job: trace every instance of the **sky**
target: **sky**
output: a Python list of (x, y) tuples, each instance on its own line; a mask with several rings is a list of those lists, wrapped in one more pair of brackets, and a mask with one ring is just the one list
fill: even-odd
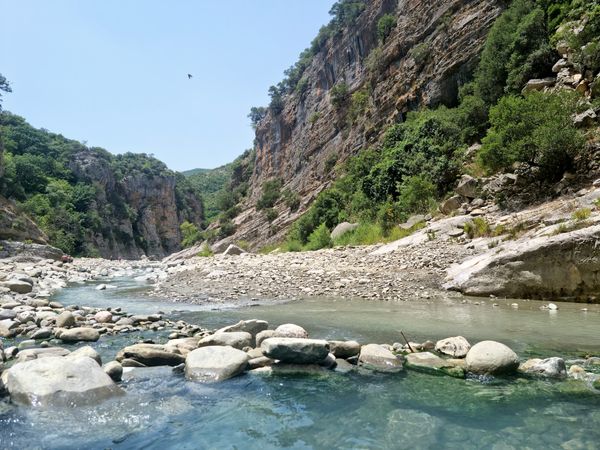
[(117, 153), (130, 151), (153, 154), (173, 169), (213, 168), (232, 161), (246, 149), (252, 147), (253, 133), (247, 115), (251, 107), (269, 104), (268, 87), (282, 80), (285, 69), (295, 63), (300, 52), (309, 45), (321, 26), (329, 21), (328, 11), (335, 0), (51, 0), (0, 0), (0, 72), (10, 81), (13, 93), (4, 95), (3, 108), (23, 117), (33, 125)]

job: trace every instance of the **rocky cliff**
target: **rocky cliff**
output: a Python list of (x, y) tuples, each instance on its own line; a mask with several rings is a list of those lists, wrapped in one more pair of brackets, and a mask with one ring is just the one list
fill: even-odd
[[(335, 166), (360, 150), (376, 144), (380, 140), (387, 125), (403, 121), (407, 112), (423, 107), (441, 104), (453, 105), (457, 100), (458, 86), (470, 76), (491, 26), (502, 10), (503, 2), (495, 0), (442, 0), (434, 2), (422, 0), (371, 0), (352, 25), (331, 36), (314, 56), (303, 76), (305, 85), (303, 92), (285, 95), (281, 112), (268, 111), (265, 118), (257, 124), (255, 145), (256, 159), (248, 196), (243, 203), (243, 211), (235, 220), (237, 231), (229, 240), (244, 239), (256, 243), (274, 242), (282, 239), (290, 224), (302, 214), (310, 203), (332, 180)], [(282, 180), (283, 186), (300, 195), (300, 208), (292, 213), (281, 200), (275, 207), (279, 215), (270, 225), (263, 214), (254, 209), (264, 182), (276, 178)], [(361, 92), (368, 99), (357, 116), (352, 110), (351, 102), (335, 107), (332, 101), (332, 87), (341, 84), (347, 87), (349, 100), (353, 93)], [(378, 21), (386, 14), (395, 16), (396, 24), (382, 43), (378, 36)]]

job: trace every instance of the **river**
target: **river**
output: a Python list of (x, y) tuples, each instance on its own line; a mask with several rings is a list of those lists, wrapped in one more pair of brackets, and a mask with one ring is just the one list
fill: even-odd
[[(87, 408), (40, 411), (0, 404), (0, 448), (81, 448), (274, 449), (279, 448), (302, 449), (358, 448), (421, 449), (600, 448), (600, 395), (578, 381), (540, 381), (518, 378), (483, 381), (440, 377), (407, 371), (400, 375), (356, 373), (319, 376), (266, 376), (248, 374), (219, 384), (205, 385), (185, 381), (182, 377), (163, 369), (145, 369), (123, 382), (127, 395)], [(275, 304), (268, 303), (240, 308), (184, 305), (145, 296), (145, 289), (130, 279), (111, 281), (119, 288), (98, 292), (93, 284), (69, 287), (54, 297), (63, 303), (97, 307), (118, 306), (136, 314), (163, 311), (169, 315), (210, 328), (232, 323), (243, 318), (267, 319), (273, 326), (291, 321), (305, 327), (314, 338), (356, 339), (360, 342), (398, 342), (400, 329), (413, 341), (463, 335), (473, 343), (485, 339), (500, 340), (513, 348), (523, 358), (538, 356), (560, 356), (571, 358), (600, 353), (600, 310), (592, 305), (586, 313), (579, 304), (561, 304), (558, 311), (540, 311), (541, 302), (518, 300), (519, 309), (512, 307), (513, 300), (469, 299), (462, 301), (371, 302), (362, 300), (314, 299)], [(106, 362), (113, 358), (120, 348), (152, 333), (104, 338), (94, 344)], [(165, 342), (165, 334), (154, 338)]]

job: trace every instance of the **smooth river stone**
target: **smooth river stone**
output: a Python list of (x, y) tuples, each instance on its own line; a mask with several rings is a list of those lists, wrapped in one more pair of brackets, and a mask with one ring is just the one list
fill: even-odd
[(219, 382), (236, 376), (244, 372), (248, 364), (249, 356), (244, 352), (233, 347), (221, 346), (209, 346), (194, 350), (187, 355), (185, 362), (185, 375), (188, 380), (203, 382)]
[(519, 365), (519, 359), (515, 352), (505, 345), (495, 341), (483, 341), (476, 344), (471, 348), (466, 357), (466, 361), (467, 371), (477, 374), (486, 374), (491, 375), (510, 374), (514, 373), (517, 369)]
[(328, 342), (323, 340), (296, 338), (285, 338), (276, 337), (267, 339), (261, 343), (261, 349), (264, 355), (268, 357), (285, 363), (302, 364), (319, 364), (328, 356), (330, 347)]
[(359, 358), (359, 365), (368, 369), (381, 372), (389, 372), (393, 373), (402, 371), (403, 369), (402, 361), (389, 350), (382, 346), (377, 344), (368, 344), (361, 347)]

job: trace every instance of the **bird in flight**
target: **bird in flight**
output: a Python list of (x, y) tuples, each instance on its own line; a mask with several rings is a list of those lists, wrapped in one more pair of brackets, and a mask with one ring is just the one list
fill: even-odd
[(190, 79), (193, 77), (191, 73), (190, 75), (188, 72), (187, 76), (189, 80)]

